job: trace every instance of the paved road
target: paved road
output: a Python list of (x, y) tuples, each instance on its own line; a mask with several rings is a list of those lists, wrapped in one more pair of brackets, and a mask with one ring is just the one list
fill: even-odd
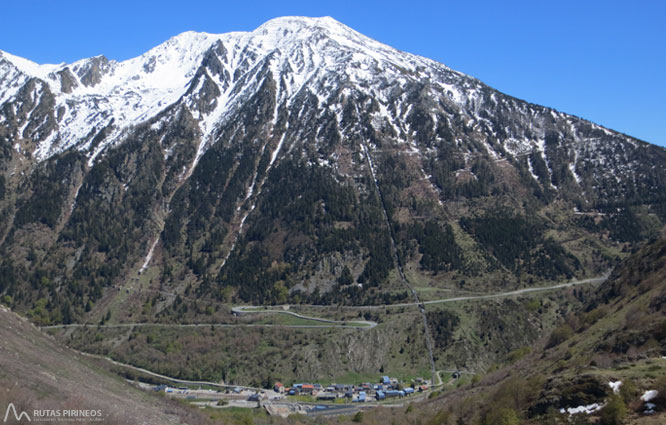
[(358, 403), (354, 405), (320, 405), (326, 408), (320, 409), (314, 407), (307, 410), (306, 415), (311, 417), (324, 416), (351, 415), (363, 409), (368, 409), (375, 406), (365, 406)]
[(236, 306), (232, 308), (232, 312), (238, 314), (255, 314), (264, 313), (287, 314), (298, 318), (325, 323), (343, 325), (338, 327), (352, 327), (362, 329), (370, 329), (376, 327), (377, 323), (373, 321), (339, 321), (302, 315), (288, 310), (285, 310), (290, 306), (284, 306), (285, 309), (275, 309), (275, 306), (270, 307), (266, 306)]
[(427, 301), (422, 302), (422, 304), (434, 304), (451, 302), (466, 301), (490, 299), (514, 296), (535, 292), (549, 291), (559, 289), (566, 288), (578, 285), (590, 283), (600, 283), (604, 281), (608, 278), (608, 274), (598, 277), (581, 280), (575, 280), (565, 283), (541, 287), (534, 287), (524, 288), (512, 291), (493, 294), (466, 296)]
[(86, 353), (78, 350), (79, 354), (89, 357), (101, 359), (105, 360), (115, 365), (135, 370), (156, 377), (176, 383), (192, 385), (206, 385), (226, 389), (232, 389), (237, 387), (253, 391), (267, 391), (267, 390), (260, 388), (237, 385), (228, 385), (215, 382), (201, 381), (194, 381), (178, 379), (150, 371), (149, 370), (116, 361), (108, 357), (94, 354)]

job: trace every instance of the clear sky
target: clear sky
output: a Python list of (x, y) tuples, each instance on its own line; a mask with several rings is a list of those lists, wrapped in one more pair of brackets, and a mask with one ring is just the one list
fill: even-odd
[(405, 51), (429, 57), (479, 79), (504, 93), (579, 116), (652, 143), (666, 146), (666, 0), (622, 0), (495, 1), (349, 0), (276, 0), (268, 1), (234, 0), (129, 1), (123, 0), (23, 0), (2, 2), (0, 19), (0, 49), (42, 63), (61, 63), (101, 54), (111, 59), (122, 60), (137, 56), (172, 36), (188, 30), (222, 33), (232, 31), (250, 31), (271, 18), (288, 15), (330, 16), (366, 35)]

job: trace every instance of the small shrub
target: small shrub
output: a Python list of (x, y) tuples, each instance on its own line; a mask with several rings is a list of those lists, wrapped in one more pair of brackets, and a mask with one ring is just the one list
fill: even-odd
[(619, 393), (623, 400), (625, 404), (629, 404), (633, 401), (639, 396), (640, 392), (637, 386), (633, 380), (627, 379), (621, 384)]
[(600, 425), (619, 425), (623, 423), (623, 421), (627, 414), (627, 409), (623, 400), (620, 396), (614, 394), (609, 397), (605, 406), (600, 411)]
[(425, 424), (428, 425), (443, 425), (448, 423), (450, 414), (447, 411), (441, 410)]
[(553, 330), (546, 345), (546, 349), (554, 347), (560, 344), (570, 338), (574, 333), (572, 328), (568, 324), (564, 324)]
[(539, 299), (535, 298), (533, 298), (526, 302), (525, 301), (525, 306), (528, 311), (531, 312), (535, 312), (541, 307), (541, 303)]
[(497, 409), (492, 409), (486, 413), (483, 423), (485, 425), (519, 425), (520, 421), (517, 414), (515, 410), (510, 408), (501, 408)]
[(527, 346), (525, 346), (512, 351), (507, 356), (507, 362), (508, 364), (512, 364), (521, 359), (532, 351), (531, 347)]
[(363, 412), (358, 411), (354, 416), (352, 420), (354, 422), (359, 423), (363, 421)]
[(608, 314), (608, 309), (604, 306), (602, 306), (597, 308), (586, 313), (583, 318), (583, 322), (586, 328), (594, 324), (602, 318)]

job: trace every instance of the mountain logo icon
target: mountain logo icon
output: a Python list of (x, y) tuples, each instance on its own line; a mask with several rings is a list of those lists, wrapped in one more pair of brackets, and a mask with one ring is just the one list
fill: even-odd
[(27, 421), (31, 422), (31, 418), (30, 417), (27, 413), (23, 411), (19, 414), (16, 409), (13, 403), (9, 403), (7, 407), (6, 412), (4, 418), (4, 423), (6, 423), (9, 417), (10, 412), (13, 413), (14, 418), (18, 421), (20, 421), (24, 418), (28, 420)]

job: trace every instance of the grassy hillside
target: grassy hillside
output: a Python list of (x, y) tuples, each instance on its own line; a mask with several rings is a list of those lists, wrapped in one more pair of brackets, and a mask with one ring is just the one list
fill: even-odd
[[(588, 301), (576, 312), (564, 314), (559, 325), (535, 346), (510, 352), (496, 370), (457, 390), (447, 391), (409, 412), (403, 409), (389, 413), (396, 423), (411, 423), (418, 416), (422, 424), (563, 424), (567, 423), (584, 424), (660, 424), (666, 421), (666, 344), (666, 311), (663, 304), (666, 299), (666, 237), (662, 235), (639, 250), (615, 269), (608, 281), (598, 288), (577, 295)], [(640, 398), (646, 391), (656, 389), (663, 395), (652, 401), (656, 404), (656, 414), (643, 415), (646, 406)], [(594, 403), (605, 406), (595, 413), (570, 415), (560, 410), (590, 405)], [(363, 423), (372, 423), (387, 413), (374, 412)], [(619, 394), (614, 394), (608, 383), (622, 381)]]

